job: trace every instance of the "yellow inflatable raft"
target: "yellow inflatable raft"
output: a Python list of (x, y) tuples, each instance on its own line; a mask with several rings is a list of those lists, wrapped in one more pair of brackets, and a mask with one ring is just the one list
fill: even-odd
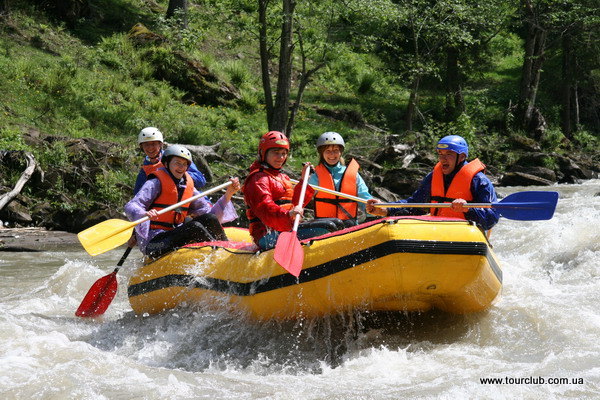
[(501, 290), (502, 272), (490, 245), (482, 231), (468, 221), (428, 217), (390, 217), (301, 242), (305, 255), (303, 268), (298, 279), (289, 274), (273, 260), (273, 250), (258, 252), (245, 229), (226, 228), (231, 242), (214, 242), (189, 245), (143, 265), (130, 280), (128, 290), (130, 303), (137, 314), (156, 313), (183, 305), (202, 302), (235, 309), (256, 319), (290, 319), (320, 316), (351, 310), (394, 311), (425, 311), (434, 308), (453, 313), (467, 313), (481, 311), (490, 306)]

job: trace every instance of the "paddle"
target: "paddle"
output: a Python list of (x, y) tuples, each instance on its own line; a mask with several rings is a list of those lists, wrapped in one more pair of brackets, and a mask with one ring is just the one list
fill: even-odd
[(117, 292), (118, 286), (116, 275), (131, 251), (131, 247), (128, 246), (113, 272), (101, 278), (94, 283), (88, 291), (75, 313), (76, 316), (81, 317), (95, 317), (104, 314), (104, 313), (114, 298)]
[[(527, 191), (514, 193), (504, 198), (500, 202), (494, 203), (468, 203), (463, 205), (463, 207), (470, 208), (492, 208), (498, 211), (500, 215), (508, 219), (525, 221), (542, 220), (548, 220), (552, 218), (557, 204), (558, 196), (558, 192), (538, 191)], [(420, 207), (443, 208), (447, 208), (451, 207), (451, 203), (376, 203), (375, 207), (392, 208)]]
[[(346, 198), (347, 199), (366, 204), (368, 200), (351, 195), (322, 187), (316, 185), (310, 184), (309, 185), (315, 190)], [(294, 179), (291, 179), (291, 183), (295, 184), (299, 183), (299, 181)]]
[[(504, 217), (508, 219), (527, 221), (530, 220), (548, 220), (552, 218), (557, 204), (558, 196), (558, 192), (542, 191), (525, 191), (511, 194), (500, 201), (496, 203), (468, 203), (463, 206), (467, 208), (494, 208)], [(376, 203), (375, 206), (385, 208), (447, 208), (451, 207), (451, 203)], [(310, 185), (313, 189), (342, 197), (366, 204), (367, 200), (350, 195), (314, 185)], [(292, 183), (298, 183), (298, 181), (292, 180)]]
[[(117, 247), (127, 242), (131, 236), (134, 227), (139, 224), (148, 220), (148, 216), (142, 218), (132, 222), (116, 219), (112, 219), (104, 221), (78, 233), (78, 238), (84, 248), (90, 255), (95, 256)], [(229, 181), (225, 183), (191, 197), (185, 200), (168, 207), (158, 212), (159, 215), (170, 211), (185, 204), (229, 186), (233, 182)]]
[[(297, 235), (297, 230), (299, 225), (300, 215), (296, 215), (292, 231), (280, 233), (275, 248), (274, 254), (273, 256), (276, 262), (291, 274), (296, 277), (298, 277), (302, 268), (304, 257), (304, 253), (298, 238)], [(304, 203), (304, 199), (310, 173), (310, 168), (307, 168), (303, 178), (303, 185), (302, 185), (298, 204), (302, 206)]]

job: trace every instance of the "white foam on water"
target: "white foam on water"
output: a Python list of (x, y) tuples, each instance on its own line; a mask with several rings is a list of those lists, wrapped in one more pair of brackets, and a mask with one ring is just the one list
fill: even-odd
[[(139, 253), (131, 255), (119, 274), (119, 292), (103, 318), (81, 319), (72, 314), (93, 282), (111, 272), (120, 255), (118, 250), (93, 259), (82, 252), (34, 254), (10, 253), (0, 264), (0, 398), (120, 399), (386, 399), (409, 398), (438, 399), (529, 399), (598, 398), (600, 394), (600, 349), (598, 345), (600, 290), (600, 196), (600, 182), (594, 181), (579, 185), (556, 187), (562, 195), (554, 219), (534, 222), (502, 220), (493, 231), (491, 240), (504, 272), (503, 296), (488, 312), (469, 316), (447, 316), (437, 312), (399, 317), (383, 325), (368, 328), (359, 315), (339, 315), (324, 319), (282, 323), (249, 321), (242, 315), (201, 305), (169, 311), (157, 316), (134, 316), (126, 296), (127, 279), (140, 262)], [(482, 384), (482, 378), (545, 378), (582, 379), (583, 383), (534, 384)], [(206, 266), (200, 261), (194, 268), (200, 271)]]

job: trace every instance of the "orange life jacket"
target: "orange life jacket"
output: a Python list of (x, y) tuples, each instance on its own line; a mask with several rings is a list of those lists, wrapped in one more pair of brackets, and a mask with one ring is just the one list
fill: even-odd
[[(151, 209), (155, 209), (159, 211), (181, 201), (189, 199), (193, 196), (194, 188), (194, 184), (190, 175), (186, 171), (185, 176), (186, 186), (180, 199), (177, 187), (170, 174), (162, 167), (151, 174), (160, 180), (161, 187), (161, 191), (157, 197), (151, 205)], [(170, 230), (182, 223), (183, 223), (189, 211), (189, 202), (187, 204), (160, 215), (158, 220), (150, 220), (150, 228), (155, 229)]]
[[(291, 210), (293, 207), (292, 201), (294, 190), (292, 183), (287, 175), (279, 173), (280, 174), (275, 174), (267, 169), (261, 167), (252, 170), (249, 174), (245, 181), (245, 183), (249, 182), (251, 176), (257, 173), (262, 172), (269, 175), (270, 179), (274, 180), (281, 184), (284, 189), (284, 193), (280, 195), (274, 194), (273, 200), (278, 205), (286, 210)], [(266, 226), (253, 212), (250, 208), (247, 208), (246, 215), (249, 222), (249, 230), (251, 235), (255, 236), (253, 233), (266, 231)]]
[[(444, 189), (444, 179), (440, 163), (436, 164), (433, 171), (431, 186), (431, 202), (436, 203), (440, 202), (449, 203), (456, 199), (461, 198), (467, 201), (473, 200), (473, 196), (471, 192), (471, 183), (474, 176), (485, 169), (485, 165), (477, 158), (462, 167), (453, 178), (446, 192)], [(436, 216), (450, 217), (466, 219), (464, 212), (457, 212), (453, 211), (449, 208), (431, 208), (430, 213)]]
[[(344, 220), (353, 219), (357, 217), (357, 203), (351, 200), (345, 199), (335, 195), (318, 191), (315, 197), (315, 218), (338, 218)], [(336, 190), (353, 196), (357, 196), (357, 178), (359, 165), (353, 158), (343, 174), (340, 184), (339, 190), (335, 188), (333, 178), (327, 167), (321, 163), (315, 168), (319, 182), (319, 186), (332, 190)]]
[(146, 173), (146, 176), (148, 176), (156, 171), (161, 168), (165, 168), (164, 164), (163, 166), (161, 159), (157, 163), (153, 164), (141, 165), (141, 169)]

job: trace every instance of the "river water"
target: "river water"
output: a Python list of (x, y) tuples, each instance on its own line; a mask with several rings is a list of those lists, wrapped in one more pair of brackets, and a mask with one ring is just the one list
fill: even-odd
[[(395, 399), (402, 398), (437, 399), (564, 399), (600, 398), (600, 180), (593, 180), (580, 185), (562, 185), (550, 189), (561, 193), (555, 218), (546, 222), (527, 222), (502, 219), (493, 232), (492, 242), (504, 272), (503, 295), (489, 311), (477, 315), (453, 316), (435, 312), (412, 315), (338, 315), (325, 319), (278, 324), (249, 322), (237, 316), (198, 307), (173, 311), (157, 316), (133, 316), (125, 291), (128, 276), (140, 261), (136, 250), (119, 273), (119, 293), (102, 319), (82, 320), (73, 314), (91, 284), (112, 270), (123, 249), (92, 258), (78, 248), (62, 252), (32, 253), (0, 253), (0, 399)], [(502, 196), (518, 190), (534, 190), (530, 188), (498, 188)], [(490, 377), (502, 380), (494, 384), (483, 382)]]

